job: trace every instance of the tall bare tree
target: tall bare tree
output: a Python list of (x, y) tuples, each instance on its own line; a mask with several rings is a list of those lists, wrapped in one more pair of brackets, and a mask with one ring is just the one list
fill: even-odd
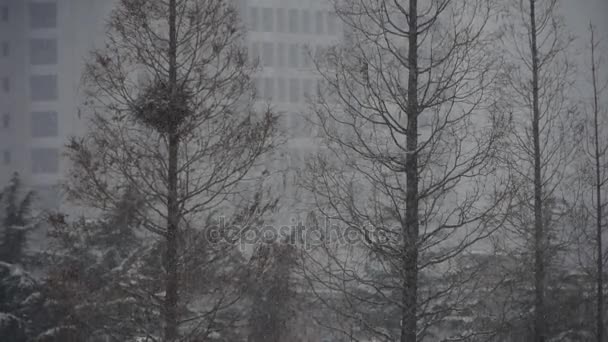
[(605, 133), (602, 129), (606, 119), (605, 110), (602, 109), (600, 101), (601, 95), (606, 88), (606, 85), (602, 85), (598, 79), (600, 75), (601, 62), (597, 55), (597, 50), (600, 45), (598, 40), (595, 35), (595, 28), (590, 24), (590, 60), (592, 95), (591, 102), (592, 122), (589, 128), (589, 134), (587, 134), (591, 141), (587, 145), (587, 155), (591, 157), (593, 164), (592, 168), (594, 172), (593, 178), (594, 202), (595, 233), (595, 239), (596, 247), (595, 254), (596, 298), (596, 315), (595, 320), (596, 340), (601, 341), (605, 340), (604, 301), (604, 267), (605, 259), (603, 246), (604, 212), (605, 203), (602, 200), (603, 188), (608, 181), (608, 174), (606, 174), (607, 163), (608, 145), (602, 142), (605, 140)]
[[(570, 164), (573, 158), (576, 135), (581, 131), (580, 120), (576, 119), (575, 108), (568, 93), (573, 82), (571, 66), (566, 57), (568, 45), (571, 40), (558, 13), (558, 0), (527, 0), (509, 3), (504, 40), (504, 55), (510, 57), (509, 67), (505, 68), (505, 88), (508, 95), (503, 104), (503, 110), (513, 115), (511, 138), (508, 145), (509, 155), (509, 167), (517, 179), (518, 188), (514, 213), (509, 220), (517, 238), (509, 240), (508, 249), (517, 250), (527, 268), (518, 270), (524, 274), (533, 273), (533, 310), (532, 326), (534, 342), (545, 341), (549, 335), (548, 327), (549, 317), (546, 297), (548, 274), (551, 265), (556, 263), (557, 253), (565, 246), (567, 238), (560, 228), (560, 220), (569, 212), (573, 199), (567, 193), (568, 178), (571, 174)], [(523, 246), (523, 250), (517, 249), (517, 245)]]
[(474, 295), (463, 285), (472, 281), (474, 272), (462, 272), (456, 259), (476, 246), (482, 248), (484, 240), (502, 223), (508, 185), (507, 175), (497, 171), (494, 164), (503, 136), (504, 120), (494, 109), (491, 91), (500, 59), (491, 53), (491, 46), (497, 37), (488, 23), (494, 12), (494, 3), (485, 1), (387, 1), (349, 0), (334, 2), (334, 9), (344, 26), (345, 42), (329, 51), (317, 63), (324, 85), (312, 107), (326, 142), (319, 157), (312, 161), (302, 183), (312, 194), (315, 208), (322, 214), (327, 234), (317, 243), (305, 245), (305, 276), (318, 294), (333, 293), (338, 297), (324, 301), (357, 328), (333, 326), (352, 338), (374, 337), (384, 341), (418, 342), (426, 337), (441, 339), (441, 325), (448, 316), (457, 314)]
[[(73, 164), (68, 190), (74, 202), (103, 212), (116, 207), (126, 189), (135, 190), (138, 199), (142, 204), (135, 213), (142, 227), (151, 235), (161, 239), (164, 250), (162, 269), (164, 279), (161, 294), (151, 294), (152, 300), (162, 303), (163, 333), (145, 333), (160, 340), (170, 341), (207, 335), (214, 325), (201, 323), (225, 304), (226, 298), (220, 296), (205, 303), (205, 307), (194, 314), (181, 299), (188, 247), (191, 243), (186, 232), (199, 229), (210, 230), (210, 222), (219, 222), (213, 215), (219, 211), (226, 217), (226, 224), (248, 225), (271, 206), (257, 181), (257, 163), (273, 148), (276, 117), (269, 111), (256, 111), (249, 77), (256, 67), (247, 64), (246, 52), (242, 47), (243, 32), (235, 9), (228, 0), (120, 0), (111, 16), (105, 48), (94, 51), (91, 62), (87, 66), (84, 78), (88, 98), (85, 104), (91, 119), (90, 131), (81, 138), (74, 139), (69, 146), (69, 155)], [(189, 335), (183, 335), (179, 327), (191, 327)]]

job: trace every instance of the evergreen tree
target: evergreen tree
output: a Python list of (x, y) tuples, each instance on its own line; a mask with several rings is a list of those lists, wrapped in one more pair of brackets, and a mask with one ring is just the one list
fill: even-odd
[(3, 211), (1, 231), (2, 237), (0, 244), (0, 260), (9, 263), (19, 263), (23, 257), (27, 241), (27, 232), (32, 229), (30, 214), (32, 201), (34, 195), (32, 191), (27, 192), (21, 197), (23, 191), (21, 182), (18, 174), (14, 173), (9, 184), (0, 195), (0, 201)]

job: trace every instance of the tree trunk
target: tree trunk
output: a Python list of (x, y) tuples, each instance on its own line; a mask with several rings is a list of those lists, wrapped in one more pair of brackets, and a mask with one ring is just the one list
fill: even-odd
[(408, 67), (409, 71), (408, 82), (407, 145), (406, 164), (406, 206), (404, 236), (404, 256), (405, 277), (403, 287), (401, 337), (401, 342), (415, 342), (417, 338), (417, 294), (418, 272), (418, 233), (419, 229), (418, 196), (418, 162), (416, 152), (418, 148), (418, 130), (417, 126), (418, 106), (418, 96), (417, 92), (418, 84), (418, 60), (417, 51), (418, 47), (417, 34), (417, 0), (410, 0), (409, 7)]
[(537, 42), (537, 34), (535, 12), (535, 0), (530, 0), (530, 9), (532, 69), (532, 85), (533, 107), (532, 130), (534, 150), (534, 239), (535, 273), (534, 281), (535, 293), (534, 330), (534, 341), (539, 342), (545, 342), (545, 305), (544, 301), (545, 283), (544, 236), (541, 163), (540, 138), (540, 132), (539, 123), (540, 119), (539, 98), (539, 72)]
[(594, 120), (594, 133), (596, 180), (596, 200), (597, 206), (596, 210), (597, 250), (597, 304), (596, 327), (596, 336), (598, 342), (604, 342), (603, 298), (603, 267), (602, 234), (602, 211), (601, 188), (601, 176), (600, 169), (601, 161), (599, 141), (598, 122), (599, 109), (598, 106), (598, 93), (596, 76), (595, 43), (593, 27), (591, 27), (591, 58), (592, 76), (594, 103), (593, 102)]
[[(179, 137), (177, 131), (176, 120), (169, 120), (169, 127), (168, 132), (169, 142), (168, 151), (169, 155), (168, 166), (168, 189), (167, 212), (167, 229), (166, 236), (165, 267), (166, 274), (165, 285), (165, 298), (164, 305), (165, 331), (164, 342), (170, 342), (176, 341), (178, 337), (178, 324), (177, 320), (178, 300), (178, 263), (177, 252), (179, 213), (177, 186), (178, 181), (177, 172), (177, 168), (179, 144)], [(174, 102), (177, 92), (177, 36), (176, 19), (177, 15), (176, 0), (170, 0), (169, 6), (169, 89), (171, 92), (171, 101)], [(171, 103), (170, 108), (170, 112), (166, 115), (173, 115), (172, 108), (175, 108), (175, 103)]]

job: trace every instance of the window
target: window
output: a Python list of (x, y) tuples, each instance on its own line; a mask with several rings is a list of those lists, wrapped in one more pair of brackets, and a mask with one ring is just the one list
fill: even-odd
[(297, 79), (290, 79), (289, 86), (289, 101), (293, 103), (295, 103), (299, 101), (300, 90), (299, 87), (299, 80)]
[(324, 15), (322, 11), (316, 11), (315, 16), (315, 21), (316, 33), (319, 34), (323, 34), (324, 32)]
[(259, 61), (260, 53), (259, 48), (260, 50), (260, 43), (258, 42), (254, 42), (251, 44), (250, 55), (251, 63), (253, 64), (257, 64)]
[(273, 12), (273, 8), (264, 8), (262, 11), (262, 22), (263, 28), (265, 32), (272, 32), (274, 28)]
[(337, 30), (336, 23), (336, 17), (335, 13), (331, 13), (330, 11), (327, 16), (327, 28), (328, 34), (336, 34)]
[(301, 49), (302, 55), (302, 66), (305, 68), (310, 68), (312, 65), (312, 61), (310, 49), (307, 47), (303, 46)]
[(32, 137), (54, 137), (58, 135), (58, 117), (56, 112), (48, 111), (50, 112), (35, 112), (31, 113), (31, 131)]
[(8, 22), (9, 18), (9, 10), (7, 6), (3, 6), (1, 9), (1, 18), (3, 22)]
[(289, 57), (288, 55), (289, 61), (289, 67), (297, 68), (298, 66), (298, 56), (299, 52), (298, 45), (296, 44), (290, 44), (289, 47)]
[(283, 33), (286, 32), (285, 17), (285, 9), (280, 8), (276, 10), (277, 28), (277, 32)]
[(8, 57), (10, 53), (10, 46), (8, 42), (4, 41), (3, 43), (2, 41), (2, 49), (1, 47), (2, 52), (2, 56), (4, 57)]
[(255, 90), (255, 94), (257, 98), (261, 98), (263, 94), (262, 95), (263, 88), (262, 90), (263, 84), (263, 82), (261, 78), (257, 77), (253, 79), (253, 85)]
[(10, 127), (10, 114), (3, 114), (2, 119), (2, 127), (5, 128), (5, 129)]
[(32, 65), (40, 65), (57, 64), (57, 41), (54, 39), (30, 39), (30, 61)]
[(283, 102), (287, 101), (286, 81), (285, 80), (284, 78), (279, 78), (277, 81), (278, 96), (278, 100), (281, 102)]
[(263, 92), (263, 97), (270, 100), (274, 97), (274, 79), (270, 78), (266, 78), (264, 79)]
[(10, 90), (10, 81), (9, 77), (3, 77), (2, 80), (2, 88), (4, 92), (8, 93)]
[(304, 33), (310, 33), (311, 29), (310, 16), (310, 11), (308, 10), (302, 10), (301, 30)]
[(289, 12), (289, 32), (292, 33), (298, 33), (298, 26), (299, 28), (298, 21), (298, 11), (295, 9), (290, 9)]
[(36, 75), (30, 77), (30, 95), (32, 101), (49, 101), (56, 100), (58, 96), (57, 85), (57, 75)]
[(316, 63), (318, 63), (322, 61), (325, 53), (324, 48), (321, 46), (317, 46), (316, 45), (314, 58)]
[(313, 79), (312, 82), (313, 87), (312, 90), (312, 96), (316, 98), (318, 98), (320, 93), (320, 83), (321, 79), (320, 79), (316, 78), (318, 79)]
[(304, 97), (312, 97), (314, 96), (313, 85), (313, 80), (309, 79), (304, 79), (306, 80), (303, 80), (302, 88), (303, 88)]
[(29, 4), (29, 11), (30, 27), (36, 29), (51, 28), (55, 28), (57, 24), (57, 10), (56, 3), (52, 2), (35, 2)]
[[(288, 116), (288, 131), (291, 136), (297, 136), (298, 126), (298, 121), (295, 113), (289, 113)], [(295, 162), (298, 158), (296, 153), (290, 153), (290, 158), (292, 165), (295, 165), (294, 161)]]
[(253, 7), (251, 8), (250, 9), (249, 15), (249, 19), (250, 29), (253, 31), (260, 31), (259, 11), (257, 7)]
[(263, 43), (263, 52), (262, 50), (263, 55), (262, 58), (263, 62), (263, 66), (269, 66), (267, 67), (273, 66), (274, 62), (274, 47), (273, 43), (268, 42), (264, 42), (266, 43)]
[(59, 166), (58, 154), (58, 150), (54, 148), (33, 148), (31, 151), (32, 173), (38, 174), (41, 173), (57, 173)]
[(11, 151), (7, 149), (3, 151), (3, 164), (6, 165), (10, 164), (12, 159), (11, 152)]
[(285, 67), (286, 65), (285, 61), (286, 49), (285, 43), (278, 43), (277, 46), (277, 63), (276, 63), (278, 67)]

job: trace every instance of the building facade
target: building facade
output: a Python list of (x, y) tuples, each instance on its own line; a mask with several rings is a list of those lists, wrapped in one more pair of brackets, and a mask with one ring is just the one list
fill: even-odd
[(78, 117), (78, 107), (81, 103), (80, 80), (87, 54), (93, 46), (98, 37), (103, 37), (103, 21), (111, 6), (111, 1), (79, 0), (0, 0), (0, 184), (5, 184), (14, 172), (18, 172), (25, 183), (35, 190), (40, 204), (47, 207), (58, 206), (60, 195), (57, 186), (66, 168), (66, 163), (62, 155), (63, 146), (67, 143), (69, 137), (80, 129), (82, 122)]
[[(82, 101), (81, 76), (88, 52), (104, 39), (104, 22), (112, 6), (113, 0), (0, 0), (0, 184), (5, 184), (14, 172), (18, 172), (25, 183), (38, 193), (41, 202), (51, 206), (61, 202), (57, 186), (68, 167), (62, 152), (69, 137), (81, 131), (84, 121), (79, 116), (78, 108)], [(247, 30), (247, 43), (251, 59), (258, 62), (261, 69), (255, 77), (256, 88), (261, 103), (270, 104), (281, 116), (281, 124), (288, 141), (273, 161), (275, 168), (285, 171), (301, 168), (304, 158), (314, 147), (317, 133), (306, 117), (307, 103), (316, 93), (319, 77), (315, 71), (314, 59), (322, 50), (338, 41), (341, 37), (339, 21), (333, 13), (327, 0), (236, 0)], [(283, 173), (285, 188), (293, 198), (298, 196), (288, 173)]]
[(261, 105), (271, 105), (274, 111), (280, 114), (282, 131), (287, 139), (287, 143), (279, 148), (272, 163), (274, 167), (282, 176), (284, 202), (289, 209), (285, 211), (289, 216), (289, 220), (303, 219), (300, 214), (305, 207), (297, 187), (297, 171), (303, 169), (306, 159), (318, 146), (318, 134), (316, 126), (311, 123), (310, 102), (314, 100), (322, 80), (316, 69), (316, 63), (325, 49), (339, 42), (342, 37), (340, 22), (331, 9), (330, 0), (239, 0), (240, 12), (247, 29), (247, 44), (251, 61), (258, 64), (261, 70), (255, 76), (255, 85)]
[[(113, 0), (0, 0), (0, 187), (7, 183), (14, 172), (18, 172), (26, 185), (36, 192), (39, 205), (48, 208), (56, 208), (62, 201), (59, 185), (69, 166), (62, 154), (70, 136), (82, 133), (86, 121), (79, 116), (79, 107), (82, 103), (81, 76), (89, 51), (104, 40), (104, 22), (112, 6)], [(260, 71), (253, 76), (261, 106), (268, 105), (281, 114), (281, 126), (287, 140), (271, 161), (283, 178), (286, 218), (299, 214), (297, 189), (295, 175), (303, 168), (305, 158), (316, 149), (318, 133), (308, 119), (308, 102), (313, 100), (320, 80), (314, 61), (324, 49), (336, 43), (342, 36), (339, 21), (333, 13), (327, 0), (236, 0), (244, 23), (247, 29), (246, 42), (252, 62), (260, 63)], [(306, 313), (293, 318), (290, 326), (294, 341), (324, 341), (331, 338), (331, 333), (323, 329), (312, 319), (314, 307), (304, 307)], [(47, 237), (42, 234), (33, 238), (43, 240)]]

